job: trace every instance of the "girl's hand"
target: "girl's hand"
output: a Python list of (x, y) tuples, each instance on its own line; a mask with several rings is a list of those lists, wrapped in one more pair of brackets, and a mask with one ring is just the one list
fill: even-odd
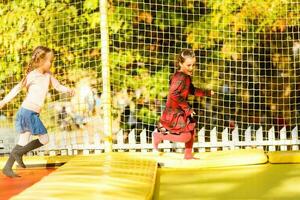
[(0, 109), (2, 109), (5, 105), (6, 104), (2, 101), (0, 101)]
[(213, 96), (215, 93), (212, 89), (210, 92), (210, 96)]
[(195, 111), (193, 111), (190, 116), (191, 116), (192, 119), (196, 114)]

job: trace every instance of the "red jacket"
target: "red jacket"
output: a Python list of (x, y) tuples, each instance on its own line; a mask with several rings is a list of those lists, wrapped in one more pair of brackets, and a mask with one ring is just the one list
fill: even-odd
[(160, 122), (164, 128), (173, 133), (179, 134), (183, 132), (189, 132), (194, 130), (196, 123), (190, 116), (193, 111), (187, 101), (189, 93), (199, 97), (205, 96), (207, 92), (194, 87), (191, 80), (190, 76), (182, 72), (176, 72), (173, 76), (170, 82), (170, 86), (168, 98), (166, 103), (166, 107), (160, 119)]

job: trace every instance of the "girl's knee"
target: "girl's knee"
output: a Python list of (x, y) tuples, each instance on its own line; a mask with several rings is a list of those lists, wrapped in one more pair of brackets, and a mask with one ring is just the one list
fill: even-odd
[(30, 139), (31, 133), (29, 132), (24, 132), (26, 133), (21, 133), (18, 140), (18, 145), (23, 146), (25, 146), (27, 143), (28, 145), (28, 143)]
[(182, 142), (187, 142), (191, 140), (193, 136), (191, 133), (192, 132), (184, 132), (186, 133), (182, 133), (184, 141)]
[(44, 134), (44, 135), (39, 136), (39, 141), (44, 145), (45, 145), (49, 142), (49, 138), (48, 134)]

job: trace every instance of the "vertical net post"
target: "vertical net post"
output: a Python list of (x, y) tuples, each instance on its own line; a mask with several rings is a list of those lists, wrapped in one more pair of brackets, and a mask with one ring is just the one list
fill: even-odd
[(101, 38), (101, 53), (102, 71), (103, 89), (102, 98), (104, 115), (103, 117), (104, 123), (103, 125), (105, 137), (105, 152), (111, 152), (112, 150), (112, 128), (111, 107), (111, 100), (110, 79), (109, 57), (109, 36), (107, 18), (107, 10), (108, 6), (107, 4), (107, 0), (99, 0), (100, 6), (100, 16)]

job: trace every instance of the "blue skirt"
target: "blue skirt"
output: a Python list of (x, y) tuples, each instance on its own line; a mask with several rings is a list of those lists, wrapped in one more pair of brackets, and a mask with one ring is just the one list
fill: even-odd
[(39, 113), (37, 113), (35, 112), (21, 107), (18, 112), (16, 118), (16, 122), (15, 124), (16, 130), (18, 133), (22, 133), (29, 132), (34, 135), (38, 135), (47, 134), (47, 130), (43, 124), (39, 117)]

